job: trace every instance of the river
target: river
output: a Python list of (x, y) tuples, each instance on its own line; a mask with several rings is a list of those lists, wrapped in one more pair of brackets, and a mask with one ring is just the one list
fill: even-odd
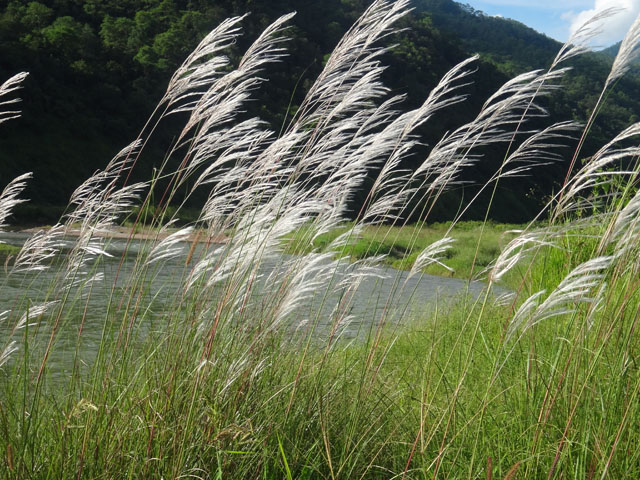
[[(370, 330), (371, 325), (382, 317), (398, 326), (418, 317), (437, 305), (446, 310), (453, 300), (465, 295), (476, 298), (486, 290), (486, 284), (479, 282), (467, 282), (459, 279), (428, 275), (410, 275), (406, 272), (383, 266), (375, 266), (368, 269), (369, 275), (363, 277), (349, 304), (349, 321), (341, 333), (343, 339), (357, 339)], [(118, 294), (128, 287), (128, 282), (136, 267), (136, 253), (146, 245), (138, 240), (111, 239), (106, 241), (106, 250), (110, 256), (103, 256), (92, 274), (99, 273), (103, 279), (90, 285), (90, 293), (70, 291), (69, 296), (73, 301), (75, 312), (62, 328), (56, 329), (55, 346), (48, 361), (49, 369), (57, 375), (67, 375), (79, 360), (87, 366), (94, 359), (105, 330), (106, 311), (109, 305), (114, 308), (113, 298), (121, 298)], [(185, 261), (190, 252), (191, 244), (184, 242), (174, 256), (154, 267), (153, 274), (147, 277), (145, 288), (144, 320), (136, 330), (136, 334), (144, 336), (162, 332), (166, 312), (174, 307), (175, 292), (181, 291), (186, 270)], [(16, 308), (26, 312), (26, 302), (29, 298), (30, 308), (51, 297), (51, 287), (62, 272), (55, 268), (36, 273), (10, 273), (3, 268), (0, 274), (0, 312)], [(314, 296), (308, 305), (299, 305), (289, 318), (298, 319), (310, 312), (320, 312), (314, 335), (321, 337), (328, 334), (332, 327), (323, 321), (323, 317), (328, 318), (340, 300), (339, 294), (320, 294)], [(262, 284), (253, 289), (253, 297), (272, 294), (268, 281), (269, 273), (296, 258), (284, 254), (263, 265)], [(49, 340), (50, 329), (31, 325), (29, 337), (34, 349), (44, 351)], [(29, 233), (2, 232), (0, 242), (20, 246), (28, 239)], [(342, 262), (331, 277), (334, 284), (338, 285), (350, 269), (348, 262)], [(76, 239), (67, 236), (63, 242), (70, 250)], [(7, 336), (11, 335), (10, 326), (4, 325), (1, 331)], [(19, 345), (21, 332), (12, 332)], [(2, 349), (7, 343), (6, 339), (0, 345)], [(324, 289), (331, 292), (335, 289)]]

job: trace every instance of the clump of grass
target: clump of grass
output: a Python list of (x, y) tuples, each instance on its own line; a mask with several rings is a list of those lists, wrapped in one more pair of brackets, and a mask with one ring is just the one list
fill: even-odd
[[(531, 135), (525, 121), (543, 114), (535, 102), (555, 88), (564, 71), (557, 65), (586, 49), (599, 17), (577, 31), (546, 72), (528, 72), (500, 87), (474, 120), (445, 136), (414, 173), (399, 168), (416, 140), (412, 133), (441, 110), (464, 99), (459, 92), (471, 75), (473, 58), (451, 69), (419, 109), (401, 114), (395, 110), (402, 98), (390, 97), (381, 82), (382, 41), (407, 9), (408, 2), (376, 1), (340, 42), (291, 121), (278, 136), (257, 119), (236, 118), (261, 81), (262, 65), (283, 60), (286, 15), (267, 28), (234, 66), (224, 53), (239, 37), (242, 18), (228, 19), (210, 33), (173, 76), (167, 91), (140, 137), (76, 190), (60, 223), (29, 238), (3, 278), (2, 291), (19, 290), (0, 311), (0, 471), (5, 478), (227, 478), (552, 478), (639, 477), (640, 453), (637, 448), (640, 382), (634, 359), (638, 357), (638, 220), (640, 197), (624, 186), (618, 201), (584, 219), (592, 188), (609, 179), (629, 178), (629, 170), (610, 170), (611, 164), (638, 157), (639, 148), (620, 147), (640, 134), (637, 124), (624, 131), (575, 173), (570, 170), (564, 186), (545, 210), (548, 221), (532, 223), (507, 236), (511, 226), (461, 223), (405, 226), (398, 214), (417, 204), (426, 216), (443, 191), (455, 183), (461, 169), (474, 167), (474, 148), (501, 142), (508, 147), (503, 164), (483, 190), (493, 190), (504, 176), (521, 175), (577, 127), (563, 122)], [(175, 172), (165, 163), (148, 183), (125, 182), (156, 122), (179, 110), (190, 116), (168, 158), (188, 150)], [(486, 278), (486, 290), (428, 304), (412, 293), (422, 272), (455, 265)], [(194, 226), (173, 227), (180, 214), (167, 208), (185, 185), (208, 190), (208, 199), (194, 224), (205, 226), (207, 236), (227, 235), (226, 244), (187, 245)], [(133, 226), (147, 223), (159, 235), (124, 247), (115, 257), (103, 235), (135, 207)], [(411, 274), (396, 273), (388, 290), (372, 290), (370, 317), (353, 316), (363, 282), (381, 283), (380, 262), (398, 263)], [(635, 55), (640, 32), (635, 24), (605, 85), (609, 89)], [(10, 183), (0, 196), (0, 226), (18, 201), (25, 177)], [(374, 172), (378, 173), (357, 217), (347, 224), (347, 206)], [(80, 235), (70, 246), (62, 236), (69, 225), (78, 227)], [(167, 265), (172, 265), (170, 283), (157, 286), (158, 276)], [(13, 92), (21, 76), (0, 87), (0, 96)], [(504, 281), (515, 287), (505, 295), (495, 293)], [(157, 178), (169, 179), (169, 186), (159, 190)], [(284, 242), (298, 255), (282, 255)]]
[(21, 249), (21, 247), (14, 245), (0, 243), (0, 255), (6, 256), (8, 255), (12, 255), (18, 253)]

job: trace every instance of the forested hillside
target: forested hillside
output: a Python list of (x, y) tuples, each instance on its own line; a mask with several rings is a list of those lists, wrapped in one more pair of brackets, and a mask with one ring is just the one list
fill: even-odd
[[(289, 31), (288, 58), (263, 73), (269, 82), (255, 94), (255, 100), (247, 106), (247, 115), (260, 115), (277, 132), (292, 114), (338, 40), (370, 2), (363, 0), (325, 0), (319, 3), (297, 0), (191, 0), (87, 0), (57, 0), (46, 2), (16, 0), (0, 3), (0, 77), (4, 79), (24, 69), (31, 73), (21, 92), (23, 117), (4, 126), (0, 140), (0, 176), (2, 183), (27, 170), (35, 173), (28, 195), (36, 204), (64, 205), (74, 187), (137, 136), (161, 96), (173, 71), (207, 32), (229, 16), (252, 12), (244, 21), (244, 40), (233, 48), (230, 55), (236, 57), (270, 22), (286, 12), (298, 11)], [(490, 17), (449, 0), (415, 0), (415, 11), (399, 26), (405, 29), (388, 42), (395, 45), (385, 59), (389, 66), (384, 80), (393, 93), (407, 94), (406, 109), (421, 103), (445, 71), (474, 52), (482, 55), (472, 82), (464, 91), (470, 98), (421, 130), (422, 142), (427, 145), (406, 165), (410, 168), (447, 131), (472, 118), (487, 97), (512, 75), (531, 69), (547, 67), (561, 45), (515, 21)], [(583, 119), (595, 103), (612, 59), (595, 53), (574, 62), (575, 71), (565, 82), (565, 87), (547, 103), (554, 120)], [(630, 76), (620, 82), (603, 109), (591, 135), (595, 146), (635, 119), (640, 111), (640, 79)], [(518, 179), (498, 190), (503, 202), (511, 201), (510, 189), (530, 191), (529, 200), (491, 211), (499, 220), (522, 220), (534, 214), (544, 196), (552, 191), (562, 166), (545, 167), (533, 180)], [(461, 197), (473, 191), (471, 183), (483, 181), (500, 162), (501, 150), (488, 151), (469, 181), (469, 186), (449, 194), (433, 218), (444, 219)], [(134, 174), (144, 177), (160, 163), (176, 132), (171, 122), (163, 123)]]

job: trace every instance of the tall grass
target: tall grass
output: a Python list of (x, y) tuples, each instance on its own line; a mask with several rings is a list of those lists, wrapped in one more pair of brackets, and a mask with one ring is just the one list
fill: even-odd
[[(463, 88), (472, 77), (474, 57), (453, 68), (418, 109), (400, 114), (401, 98), (390, 94), (380, 81), (384, 43), (409, 3), (376, 1), (341, 40), (291, 121), (278, 136), (258, 119), (240, 119), (244, 105), (261, 83), (263, 65), (285, 60), (286, 15), (267, 28), (235, 66), (223, 54), (241, 33), (242, 17), (229, 19), (211, 32), (172, 77), (167, 92), (138, 138), (75, 191), (61, 223), (33, 235), (7, 265), (2, 287), (20, 292), (1, 309), (0, 378), (0, 468), (3, 478), (631, 478), (640, 476), (638, 341), (638, 196), (630, 183), (636, 175), (638, 148), (628, 146), (640, 132), (638, 124), (627, 128), (568, 178), (537, 221), (506, 239), (494, 263), (483, 261), (481, 224), (468, 271), (483, 275), (488, 289), (479, 296), (461, 294), (456, 302), (435, 302), (421, 311), (397, 302), (410, 282), (398, 273), (389, 294), (368, 299), (379, 307), (366, 319), (351, 315), (363, 280), (378, 276), (389, 245), (403, 249), (399, 259), (415, 278), (432, 265), (447, 266), (447, 251), (455, 245), (456, 220), (426, 245), (419, 225), (402, 230), (402, 214), (412, 209), (425, 220), (443, 192), (455, 185), (461, 171), (479, 163), (478, 148), (500, 142), (508, 147), (503, 165), (483, 188), (492, 191), (503, 178), (524, 173), (557, 156), (554, 149), (580, 127), (564, 122), (531, 134), (526, 121), (546, 114), (536, 101), (559, 86), (565, 60), (584, 51), (601, 15), (577, 32), (546, 72), (528, 72), (500, 87), (473, 121), (444, 136), (414, 172), (403, 171), (401, 162), (419, 140), (413, 132), (449, 106), (464, 101)], [(131, 184), (127, 179), (158, 121), (177, 111), (189, 117), (167, 159), (148, 183)], [(226, 237), (225, 243), (195, 242), (193, 225), (172, 230), (184, 190), (206, 189), (209, 197), (199, 215), (200, 239)], [(132, 208), (131, 222), (155, 225), (156, 238), (128, 245), (115, 257), (106, 233)], [(632, 28), (604, 89), (610, 89), (635, 55), (639, 33)], [(0, 224), (4, 223), (27, 178), (13, 181), (0, 196)], [(373, 176), (373, 185), (352, 222), (345, 223), (354, 194)], [(604, 183), (619, 186), (615, 200), (592, 197)], [(369, 242), (357, 256), (349, 253), (367, 231), (383, 241)], [(506, 277), (516, 289), (506, 296), (492, 293)], [(299, 255), (282, 255), (283, 243), (294, 236)], [(171, 263), (171, 283), (157, 288), (157, 277)], [(71, 225), (80, 233), (71, 243), (63, 235)], [(99, 336), (88, 338), (89, 323), (97, 323)], [(0, 92), (9, 94), (17, 85), (14, 78)], [(623, 160), (630, 168), (611, 169)], [(424, 300), (413, 295), (412, 307)]]

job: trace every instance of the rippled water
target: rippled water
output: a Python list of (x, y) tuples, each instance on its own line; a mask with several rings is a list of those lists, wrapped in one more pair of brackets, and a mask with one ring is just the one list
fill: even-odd
[[(80, 291), (71, 290), (67, 304), (71, 306), (59, 320), (64, 327), (56, 330), (55, 345), (48, 363), (50, 369), (64, 376), (74, 366), (74, 359), (88, 364), (94, 359), (105, 330), (119, 331), (116, 325), (104, 325), (108, 308), (127, 308), (120, 303), (122, 298), (129, 299), (131, 295), (121, 295), (136, 267), (135, 262), (138, 251), (146, 245), (137, 241), (127, 244), (127, 240), (113, 239), (108, 241), (106, 250), (112, 257), (104, 257), (86, 273), (90, 275), (100, 273), (105, 278)], [(485, 285), (479, 282), (467, 282), (457, 279), (428, 275), (409, 276), (407, 272), (376, 266), (370, 270), (371, 275), (363, 278), (349, 306), (350, 321), (342, 333), (343, 337), (354, 338), (368, 331), (373, 322), (377, 322), (381, 317), (398, 324), (422, 314), (437, 302), (447, 304), (446, 300), (466, 293), (475, 297), (485, 290)], [(186, 272), (185, 263), (191, 244), (184, 243), (179, 254), (155, 267), (145, 281), (144, 298), (136, 305), (128, 307), (144, 320), (136, 326), (135, 335), (145, 336), (162, 331), (166, 321), (166, 312), (172, 310), (176, 292), (181, 291)], [(61, 272), (53, 268), (37, 274), (8, 274), (3, 270), (0, 274), (0, 312), (11, 309), (27, 310), (26, 299), (33, 305), (46, 299)], [(325, 288), (307, 305), (300, 305), (290, 316), (292, 328), (312, 315), (318, 315), (316, 336), (326, 335), (331, 326), (322, 319), (328, 318), (340, 300), (339, 295)], [(266, 263), (261, 280), (253, 297), (254, 303), (260, 303), (259, 295), (272, 295), (273, 286), (266, 280), (274, 269), (281, 268), (288, 261), (295, 261), (295, 257), (283, 255)], [(30, 344), (43, 350), (48, 342), (51, 330), (50, 324), (45, 327), (34, 325), (29, 326)], [(20, 246), (29, 236), (22, 233), (1, 233), (0, 241)], [(332, 281), (337, 286), (352, 267), (344, 261), (335, 271)], [(70, 249), (75, 242), (72, 237), (64, 240)], [(6, 325), (2, 330), (6, 336), (11, 334)], [(56, 318), (47, 318), (47, 323), (55, 322)], [(22, 331), (13, 334), (17, 340)]]

